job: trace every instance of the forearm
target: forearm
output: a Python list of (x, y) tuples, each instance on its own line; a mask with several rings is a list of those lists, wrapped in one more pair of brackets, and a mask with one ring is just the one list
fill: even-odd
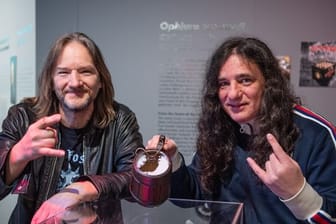
[(27, 165), (28, 163), (28, 161), (23, 160), (17, 152), (17, 147), (21, 147), (19, 145), (15, 145), (9, 152), (7, 155), (6, 163), (5, 168), (6, 173), (5, 175), (6, 179), (5, 181), (7, 185), (10, 185), (23, 171)]
[(199, 199), (203, 199), (203, 197), (200, 182), (198, 178), (198, 175), (195, 168), (197, 165), (194, 160), (193, 160), (192, 164), (187, 167), (184, 160), (183, 156), (179, 153), (179, 158), (180, 158), (178, 162), (179, 165), (175, 167), (176, 171), (172, 173), (171, 182), (171, 193), (170, 197), (173, 198), (182, 198)]
[(130, 196), (129, 187), (129, 185), (131, 181), (132, 175), (131, 171), (125, 171), (123, 172), (118, 172), (102, 175), (93, 175), (83, 176), (78, 180), (81, 181), (88, 181), (92, 183), (95, 187), (97, 191), (97, 197), (100, 198), (109, 197), (114, 199), (118, 199), (125, 198)]

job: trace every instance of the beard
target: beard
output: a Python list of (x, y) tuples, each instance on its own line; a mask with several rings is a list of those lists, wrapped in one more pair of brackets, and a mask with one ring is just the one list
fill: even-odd
[(79, 112), (84, 111), (88, 108), (92, 101), (90, 97), (88, 100), (87, 98), (87, 100), (80, 104), (76, 104), (70, 103), (65, 100), (60, 101), (61, 106), (65, 109), (63, 110), (74, 112)]
[(79, 97), (68, 97), (65, 95), (56, 93), (57, 97), (59, 100), (60, 105), (65, 111), (74, 112), (81, 112), (86, 110), (91, 104), (94, 100), (93, 97), (86, 92), (83, 96)]

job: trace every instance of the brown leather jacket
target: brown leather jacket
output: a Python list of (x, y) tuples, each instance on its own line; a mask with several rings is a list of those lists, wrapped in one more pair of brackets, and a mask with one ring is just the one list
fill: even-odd
[[(84, 167), (84, 175), (81, 179), (89, 180), (97, 187), (100, 197), (115, 197), (116, 199), (129, 197), (129, 186), (131, 175), (132, 164), (135, 150), (140, 147), (143, 147), (143, 142), (135, 115), (129, 108), (124, 105), (115, 102), (116, 118), (105, 129), (100, 129), (93, 127), (88, 129), (88, 133), (83, 137), (83, 150), (85, 156)], [(63, 158), (47, 157), (40, 158), (29, 163), (22, 174), (13, 184), (9, 186), (4, 183), (4, 179), (7, 155), (11, 149), (23, 136), (26, 132), (30, 124), (36, 120), (35, 116), (28, 104), (21, 103), (10, 108), (7, 116), (3, 123), (0, 135), (0, 200), (10, 193), (24, 177), (30, 176), (27, 192), (19, 194), (17, 203), (10, 219), (10, 223), (29, 223), (34, 213), (44, 201), (54, 194), (57, 183), (61, 170)]]

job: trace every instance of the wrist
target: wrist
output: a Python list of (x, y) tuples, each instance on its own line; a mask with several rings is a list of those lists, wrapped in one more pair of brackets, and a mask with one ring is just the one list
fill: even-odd
[(304, 180), (304, 184), (302, 187), (299, 192), (292, 197), (288, 199), (284, 200), (280, 199), (291, 211), (294, 215), (294, 216), (300, 220), (304, 220), (315, 214), (318, 210), (319, 211), (322, 205), (323, 201), (322, 197), (305, 181)]
[(98, 192), (94, 185), (89, 181), (78, 181), (80, 182), (75, 182), (63, 189), (61, 192), (66, 193), (70, 193), (76, 195), (80, 198), (81, 201), (92, 201), (98, 198)]
[(18, 151), (20, 146), (15, 145), (15, 146), (8, 151), (6, 162), (5, 166), (6, 166), (5, 170), (6, 184), (11, 184), (21, 173), (27, 165), (28, 163), (28, 161), (24, 160), (22, 154), (24, 153), (21, 153)]
[(29, 162), (25, 157), (24, 150), (21, 148), (23, 148), (19, 142), (10, 149), (9, 154), (9, 161), (11, 165), (19, 166), (23, 166), (23, 167)]

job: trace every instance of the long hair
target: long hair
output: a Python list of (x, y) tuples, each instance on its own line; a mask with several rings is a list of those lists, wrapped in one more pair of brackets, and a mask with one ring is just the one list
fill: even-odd
[(115, 116), (115, 111), (113, 107), (114, 99), (114, 88), (112, 82), (110, 73), (99, 48), (87, 35), (79, 32), (76, 32), (63, 35), (54, 43), (49, 52), (38, 80), (39, 88), (37, 96), (33, 98), (27, 98), (22, 101), (32, 103), (34, 112), (35, 112), (38, 118), (56, 113), (59, 111), (59, 101), (54, 91), (53, 78), (57, 61), (65, 46), (71, 42), (77, 42), (86, 47), (98, 72), (101, 85), (99, 92), (95, 100), (94, 107), (95, 105), (92, 121), (96, 127), (105, 127)]
[(215, 50), (208, 63), (205, 80), (203, 88), (202, 109), (200, 118), (198, 123), (199, 135), (197, 141), (197, 150), (201, 163), (201, 182), (205, 190), (209, 192), (215, 193), (216, 187), (216, 183), (231, 175), (233, 163), (233, 150), (237, 143), (237, 139), (235, 131), (239, 125), (231, 119), (223, 109), (218, 96), (219, 87), (218, 82), (218, 78), (221, 68), (230, 56), (234, 54), (239, 56), (249, 63), (254, 63), (260, 70), (265, 80), (265, 86), (263, 92), (261, 107), (256, 119), (260, 129), (256, 136), (253, 136), (249, 146), (257, 163), (263, 168), (272, 150), (266, 139), (266, 134), (271, 133), (276, 137), (280, 144), (288, 154), (292, 153), (295, 141), (298, 136), (298, 131), (293, 122), (293, 105), (298, 103), (297, 99), (290, 90), (288, 78), (284, 75), (284, 71), (280, 67), (276, 58), (265, 43), (255, 38), (233, 37), (226, 41)]

